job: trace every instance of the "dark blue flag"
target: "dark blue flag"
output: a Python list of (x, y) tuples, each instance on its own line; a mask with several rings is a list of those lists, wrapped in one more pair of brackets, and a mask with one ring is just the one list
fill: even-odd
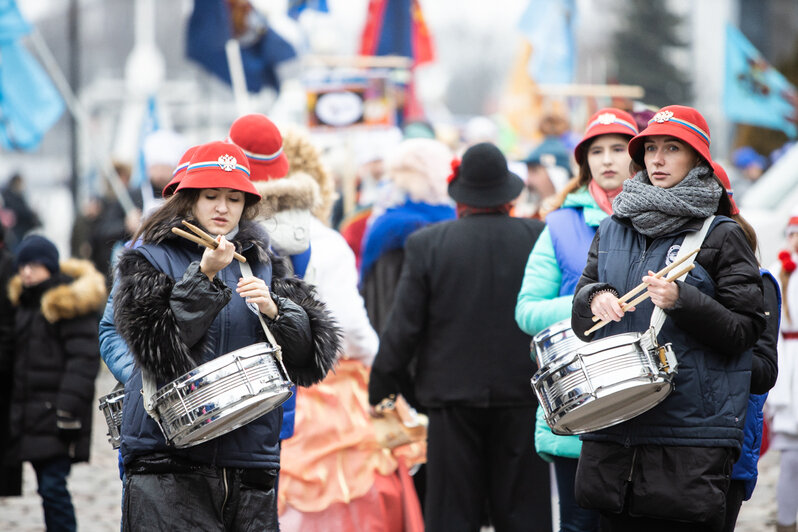
[[(194, 9), (189, 20), (187, 32), (187, 55), (213, 74), (227, 83), (232, 84), (225, 48), (225, 43), (233, 37), (233, 25), (230, 11), (224, 0), (195, 0)], [(250, 26), (245, 38), (239, 39), (247, 90), (251, 92), (258, 92), (265, 86), (279, 91), (279, 80), (275, 68), (282, 62), (293, 58), (297, 55), (292, 45), (270, 28), (262, 17), (253, 11), (247, 22)]]

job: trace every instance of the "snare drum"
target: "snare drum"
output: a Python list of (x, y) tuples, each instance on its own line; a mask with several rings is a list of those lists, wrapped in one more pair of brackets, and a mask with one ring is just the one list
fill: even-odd
[(265, 342), (248, 346), (226, 354), (199, 366), (157, 390), (151, 400), (159, 424), (168, 442), (178, 448), (190, 447), (223, 435), (246, 424), (276, 408), (292, 396), (291, 383), (281, 361), (275, 356), (278, 351)]
[(103, 412), (108, 428), (109, 441), (114, 449), (119, 448), (121, 441), (122, 410), (124, 394), (124, 386), (120, 383), (115, 386), (110, 394), (103, 396), (99, 398), (99, 409)]
[(642, 333), (627, 333), (612, 336), (586, 343), (570, 355), (561, 356), (552, 363), (543, 367), (532, 377), (532, 384), (549, 425), (554, 433), (566, 435), (596, 431), (628, 420), (652, 408), (665, 399), (672, 390), (672, 379), (676, 369), (676, 360), (670, 344), (658, 347), (653, 329)]
[(559, 359), (568, 355), (572, 355), (581, 347), (587, 345), (587, 343), (579, 339), (570, 327), (570, 318), (556, 323), (545, 329), (536, 335), (532, 341), (532, 349), (537, 360), (538, 368), (550, 367)]

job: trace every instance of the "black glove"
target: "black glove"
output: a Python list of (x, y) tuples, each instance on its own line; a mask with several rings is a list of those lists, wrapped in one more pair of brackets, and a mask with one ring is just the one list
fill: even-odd
[(79, 437), (82, 425), (80, 420), (72, 416), (71, 413), (59, 410), (57, 413), (57, 426), (60, 438), (66, 442), (73, 442)]

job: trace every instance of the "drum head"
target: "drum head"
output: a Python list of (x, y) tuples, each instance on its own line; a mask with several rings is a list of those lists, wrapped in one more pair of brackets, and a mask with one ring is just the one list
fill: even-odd
[(595, 431), (615, 425), (643, 413), (657, 405), (667, 397), (673, 389), (670, 381), (663, 382), (626, 382), (600, 390), (595, 397), (589, 397), (576, 407), (558, 416), (549, 423), (554, 433), (564, 435), (580, 434)]

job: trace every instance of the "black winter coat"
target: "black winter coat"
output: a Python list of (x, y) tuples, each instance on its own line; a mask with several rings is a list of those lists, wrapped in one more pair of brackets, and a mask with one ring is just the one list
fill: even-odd
[[(61, 263), (61, 272), (34, 287), (24, 288), (18, 275), (14, 277), (9, 286), (10, 299), (16, 310), (15, 328), (14, 383), (11, 416), (12, 449), (9, 454), (10, 460), (33, 461), (68, 456), (75, 462), (89, 461), (92, 415), (94, 411), (94, 383), (99, 367), (99, 349), (97, 331), (99, 313), (106, 299), (105, 278), (88, 261), (71, 259)], [(67, 418), (80, 420), (79, 436), (71, 441), (63, 438), (57, 425), (57, 412), (67, 413)]]
[(400, 390), (400, 383), (405, 380), (409, 363), (416, 352), (415, 394), (421, 405), (428, 408), (455, 404), (477, 407), (518, 406), (537, 403), (528, 381), (535, 370), (529, 354), (531, 337), (519, 330), (514, 318), (515, 303), (528, 257), (543, 227), (543, 222), (497, 214), (476, 214), (461, 219), (428, 226), (412, 234), (406, 241), (404, 263), (393, 306), (382, 334), (379, 351), (373, 365), (369, 385), (369, 400), (373, 404)]

